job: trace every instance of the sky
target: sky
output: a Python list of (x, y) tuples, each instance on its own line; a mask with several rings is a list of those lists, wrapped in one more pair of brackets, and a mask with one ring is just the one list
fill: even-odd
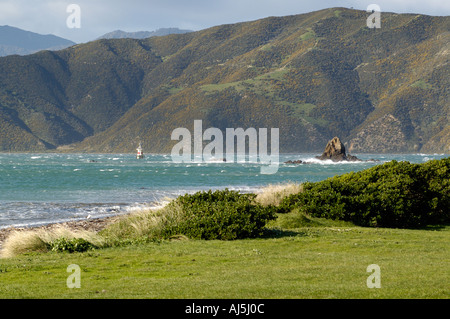
[[(139, 31), (153, 31), (159, 28), (175, 27), (195, 31), (218, 25), (255, 20), (271, 16), (282, 16), (305, 13), (332, 7), (343, 7), (364, 10), (371, 4), (377, 4), (382, 12), (413, 13), (442, 16), (450, 16), (450, 0), (299, 0), (124, 0), (0, 0), (0, 25), (7, 25), (42, 34), (53, 34), (80, 43), (91, 41), (106, 33), (116, 30), (121, 30), (130, 32)], [(76, 4), (75, 9), (69, 5)]]

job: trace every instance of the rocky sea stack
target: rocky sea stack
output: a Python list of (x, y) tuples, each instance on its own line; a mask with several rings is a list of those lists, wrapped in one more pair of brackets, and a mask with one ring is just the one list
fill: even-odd
[(320, 156), (316, 156), (317, 159), (324, 160), (331, 160), (335, 162), (342, 161), (362, 161), (355, 156), (349, 155), (346, 154), (346, 150), (344, 144), (342, 143), (338, 137), (334, 137), (333, 139), (328, 142), (322, 155)]
[[(347, 156), (345, 147), (338, 137), (334, 137), (333, 139), (328, 142), (322, 155), (321, 156), (317, 156), (314, 158), (321, 160), (331, 160), (334, 162), (346, 161), (355, 162), (359, 162), (363, 161), (355, 156), (348, 154)], [(309, 164), (310, 162), (299, 160), (290, 160), (284, 163), (287, 164)], [(373, 159), (369, 161), (377, 161)]]

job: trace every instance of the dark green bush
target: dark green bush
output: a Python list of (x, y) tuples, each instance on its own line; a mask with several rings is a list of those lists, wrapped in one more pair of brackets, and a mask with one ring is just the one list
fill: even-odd
[(62, 237), (50, 243), (50, 247), (52, 251), (59, 252), (67, 252), (71, 253), (78, 252), (83, 252), (96, 248), (93, 244), (86, 240), (82, 238), (75, 238), (69, 239)]
[(228, 240), (248, 238), (253, 238), (262, 235), (266, 222), (276, 218), (273, 210), (269, 207), (264, 207), (254, 202), (255, 194), (243, 194), (239, 192), (226, 189), (226, 190), (199, 192), (178, 197), (171, 205), (179, 205), (183, 212), (183, 218), (177, 225), (169, 229), (170, 234), (182, 234), (194, 239), (215, 239)]
[(422, 227), (433, 224), (445, 224), (450, 222), (450, 158), (439, 160), (434, 160), (421, 164), (415, 164), (393, 161), (356, 173), (350, 173), (330, 178), (324, 181), (304, 184), (303, 192), (289, 196), (280, 204), (279, 212), (286, 212), (296, 207), (312, 216), (350, 221), (358, 225), (367, 226), (408, 228)]

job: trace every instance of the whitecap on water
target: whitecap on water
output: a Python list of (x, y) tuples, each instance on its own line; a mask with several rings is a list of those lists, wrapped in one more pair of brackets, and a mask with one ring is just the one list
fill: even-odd
[(344, 165), (355, 164), (359, 164), (366, 163), (363, 161), (343, 161), (335, 162), (329, 159), (327, 160), (322, 160), (315, 158), (308, 158), (303, 160), (304, 162), (308, 163), (324, 165)]

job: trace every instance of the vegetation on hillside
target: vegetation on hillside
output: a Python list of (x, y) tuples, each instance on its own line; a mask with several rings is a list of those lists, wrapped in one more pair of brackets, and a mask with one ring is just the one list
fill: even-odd
[(414, 151), (449, 152), (449, 146), (446, 131), (448, 127), (448, 40), (449, 18), (404, 14), (382, 13), (382, 29), (368, 29), (366, 25), (367, 13), (363, 11), (333, 8), (305, 14), (282, 17), (272, 17), (255, 21), (219, 26), (195, 32), (142, 39), (116, 39), (95, 41), (54, 52), (44, 51), (24, 57), (12, 56), (0, 58), (0, 151), (30, 151), (54, 149), (61, 146), (73, 151), (124, 152), (133, 151), (140, 140), (147, 152), (170, 152), (175, 142), (170, 140), (171, 131), (178, 127), (191, 128), (194, 119), (202, 119), (207, 127), (276, 127), (280, 128), (280, 152), (320, 151), (331, 136), (339, 136), (349, 144), (350, 151), (405, 152)]

